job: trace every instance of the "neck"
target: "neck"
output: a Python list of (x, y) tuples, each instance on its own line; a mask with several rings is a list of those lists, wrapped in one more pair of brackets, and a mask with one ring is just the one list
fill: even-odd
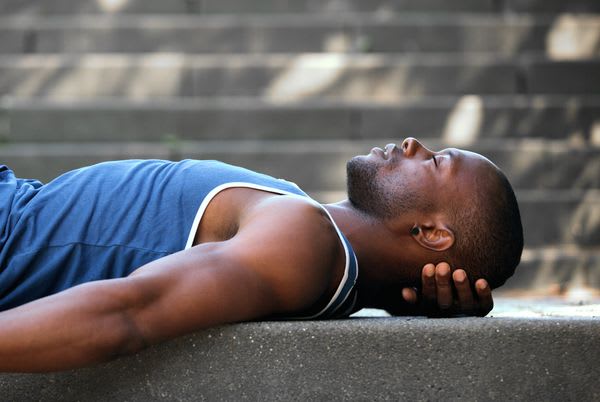
[(348, 199), (337, 203), (324, 205), (351, 244), (358, 259), (359, 274), (356, 286), (361, 307), (367, 307), (382, 308), (382, 298), (388, 298), (391, 292), (400, 295), (401, 287), (407, 286), (414, 276), (408, 268), (413, 265), (410, 256), (409, 236), (403, 236), (393, 232), (382, 220), (371, 216), (355, 208)]

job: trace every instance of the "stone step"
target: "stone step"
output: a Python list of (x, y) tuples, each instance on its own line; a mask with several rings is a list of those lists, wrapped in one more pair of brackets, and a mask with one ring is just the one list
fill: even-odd
[(395, 138), (403, 136), (442, 138), (452, 144), (469, 144), (481, 139), (522, 138), (568, 139), (597, 146), (600, 142), (598, 123), (600, 112), (600, 98), (595, 96), (487, 96), (469, 95), (424, 97), (399, 100), (395, 102), (350, 102), (315, 100), (303, 102), (285, 102), (255, 98), (222, 98), (131, 100), (112, 98), (89, 100), (16, 99), (7, 97), (0, 100), (0, 136), (9, 142), (94, 141), (158, 141), (173, 137), (184, 140), (269, 139), (350, 139)]
[(589, 38), (594, 38), (600, 27), (600, 15), (564, 15), (557, 18), (526, 15), (501, 16), (464, 14), (409, 14), (387, 15), (356, 13), (297, 15), (291, 14), (238, 16), (232, 15), (210, 16), (93, 16), (13, 16), (0, 18), (0, 53), (134, 53), (157, 52), (214, 53), (378, 52), (388, 53), (401, 52), (492, 52), (506, 56), (530, 52), (547, 53), (553, 57), (564, 58), (599, 56), (600, 50)]
[[(345, 163), (353, 156), (368, 153), (373, 146), (383, 146), (391, 141), (400, 142), (402, 138), (381, 138), (365, 141), (329, 140), (270, 140), (182, 141), (172, 138), (159, 143), (89, 143), (5, 144), (0, 147), (0, 161), (14, 168), (21, 177), (33, 177), (47, 181), (68, 170), (107, 160), (138, 158), (180, 159), (184, 158), (201, 159), (216, 159), (243, 166), (278, 177), (283, 177), (296, 182), (308, 191), (345, 191)], [(488, 157), (504, 170), (516, 189), (541, 191), (539, 193), (530, 193), (531, 201), (539, 202), (551, 195), (547, 202), (552, 203), (555, 198), (571, 206), (586, 196), (586, 191), (600, 189), (600, 147), (570, 145), (566, 143), (545, 141), (539, 142), (502, 140), (498, 141), (482, 141), (464, 148), (480, 153)], [(442, 141), (429, 139), (420, 139), (430, 149), (443, 149), (447, 144)], [(559, 191), (560, 196), (552, 192)], [(336, 199), (326, 198), (330, 202)]]
[[(559, 316), (545, 315), (543, 319), (522, 318), (527, 309), (514, 307), (501, 317), (477, 318), (431, 319), (408, 317), (353, 318), (346, 320), (299, 322), (259, 322), (229, 325), (201, 331), (148, 349), (137, 355), (85, 369), (43, 374), (0, 374), (0, 391), (6, 400), (17, 401), (36, 399), (47, 401), (107, 401), (191, 400), (224, 401), (385, 401), (389, 400), (500, 401), (519, 400), (594, 401), (600, 398), (597, 363), (600, 359), (600, 324), (597, 305), (590, 305), (584, 316)], [(530, 304), (529, 310), (536, 310), (536, 304)]]
[[(0, 161), (14, 168), (21, 177), (33, 177), (48, 181), (64, 171), (107, 160), (138, 158), (180, 159), (184, 158), (201, 159), (217, 159), (294, 181), (309, 191), (343, 191), (345, 187), (345, 162), (353, 156), (368, 153), (373, 146), (383, 146), (387, 143), (401, 139), (380, 138), (367, 141), (285, 140), (255, 141), (251, 140), (205, 141), (192, 142), (167, 139), (161, 143), (91, 143), (5, 144), (0, 147)], [(542, 191), (531, 201), (540, 202), (549, 196), (544, 191), (550, 191), (551, 197), (547, 202), (552, 203), (555, 197), (571, 206), (585, 196), (587, 190), (600, 189), (600, 147), (572, 146), (564, 143), (517, 141), (482, 141), (464, 148), (486, 155), (503, 169), (517, 189)], [(430, 139), (422, 139), (424, 144), (432, 149), (442, 149), (448, 144)], [(552, 191), (568, 191), (559, 195)]]
[[(385, 140), (378, 142), (318, 141), (221, 141), (194, 143), (176, 142), (160, 144), (135, 143), (85, 144), (7, 145), (0, 147), (0, 162), (9, 166), (21, 177), (39, 178), (46, 182), (65, 171), (107, 160), (142, 158), (180, 159), (184, 158), (220, 160), (293, 181), (322, 202), (333, 202), (345, 198), (345, 162), (354, 155), (367, 153), (375, 145), (383, 145)], [(525, 143), (508, 144), (498, 142), (485, 145), (480, 144), (468, 148), (488, 156), (504, 170), (517, 190), (526, 231), (526, 244), (530, 247), (555, 244), (574, 244), (587, 247), (600, 244), (600, 149), (587, 147), (579, 148), (545, 143), (537, 146)], [(427, 140), (426, 145), (438, 148), (436, 143)]]
[(546, 13), (569, 12), (600, 12), (600, 4), (594, 0), (455, 0), (451, 1), (439, 0), (320, 0), (256, 0), (251, 2), (242, 0), (173, 0), (169, 1), (155, 0), (104, 1), (92, 0), (48, 0), (44, 1), (28, 0), (4, 0), (0, 5), (0, 14), (25, 14), (44, 15), (94, 13), (117, 14), (152, 14), (187, 13), (191, 14), (250, 13), (291, 13), (384, 12), (477, 12), (486, 13), (502, 11), (507, 12), (533, 12)]
[(183, 55), (179, 54), (127, 55), (61, 55), (0, 56), (0, 95), (19, 97), (40, 97), (55, 99), (116, 97), (132, 99), (151, 99), (159, 97), (263, 97), (267, 99), (298, 100), (321, 98), (368, 101), (393, 101), (430, 95), (465, 94), (596, 94), (600, 92), (600, 59), (569, 61), (555, 61), (540, 57), (521, 57), (509, 59), (490, 54), (462, 56), (451, 54), (423, 55), (353, 55), (330, 54), (277, 55)]
[[(600, 241), (590, 248), (581, 248), (574, 246), (563, 245), (559, 247), (526, 248), (523, 253), (521, 262), (514, 275), (497, 291), (504, 296), (518, 295), (523, 296), (565, 296), (570, 298), (591, 296), (600, 290)], [(596, 207), (600, 212), (600, 203)], [(526, 231), (530, 228), (525, 226)]]

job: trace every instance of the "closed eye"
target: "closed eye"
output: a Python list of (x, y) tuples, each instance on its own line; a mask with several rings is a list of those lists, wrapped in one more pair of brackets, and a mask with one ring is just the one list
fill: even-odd
[(438, 166), (438, 163), (436, 158), (434, 154), (432, 157), (434, 163), (437, 169)]

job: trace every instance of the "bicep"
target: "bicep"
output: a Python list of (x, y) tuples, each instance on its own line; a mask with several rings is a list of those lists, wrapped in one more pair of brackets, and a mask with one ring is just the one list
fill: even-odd
[(255, 271), (246, 266), (236, 256), (235, 251), (225, 242), (200, 245), (153, 262), (139, 269), (127, 278), (128, 286), (134, 295), (129, 313), (139, 332), (147, 343), (153, 343), (204, 328), (226, 323), (255, 319), (273, 313), (275, 304), (269, 284)]
[(340, 244), (331, 222), (323, 216), (320, 210), (311, 205), (282, 202), (268, 205), (246, 221), (235, 236), (227, 241), (202, 244), (153, 262), (134, 272), (128, 279), (141, 302), (133, 310), (134, 323), (146, 341), (152, 343), (203, 328), (225, 323), (252, 320), (278, 313), (295, 313), (312, 306), (327, 288), (334, 263), (339, 257)]

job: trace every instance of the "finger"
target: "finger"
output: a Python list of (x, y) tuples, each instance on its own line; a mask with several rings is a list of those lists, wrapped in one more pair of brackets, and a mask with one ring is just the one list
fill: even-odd
[(416, 290), (413, 288), (403, 288), (402, 291), (402, 296), (405, 301), (411, 304), (416, 304), (418, 299)]
[(422, 292), (424, 300), (429, 303), (435, 303), (437, 297), (437, 293), (435, 277), (435, 272), (436, 270), (434, 264), (427, 264), (423, 267), (422, 274)]
[(475, 287), (479, 301), (479, 305), (477, 310), (477, 315), (484, 316), (488, 314), (493, 308), (493, 300), (490, 286), (485, 279), (480, 279), (475, 282)]
[(437, 292), (437, 300), (438, 306), (442, 309), (447, 309), (451, 307), (453, 299), (452, 288), (450, 283), (451, 271), (450, 267), (447, 263), (443, 262), (436, 265), (435, 276)]
[(474, 307), (474, 301), (473, 292), (469, 283), (467, 275), (465, 271), (461, 269), (456, 269), (452, 274), (454, 285), (457, 291), (458, 298), (460, 305), (459, 309), (462, 313), (467, 314), (473, 311)]

